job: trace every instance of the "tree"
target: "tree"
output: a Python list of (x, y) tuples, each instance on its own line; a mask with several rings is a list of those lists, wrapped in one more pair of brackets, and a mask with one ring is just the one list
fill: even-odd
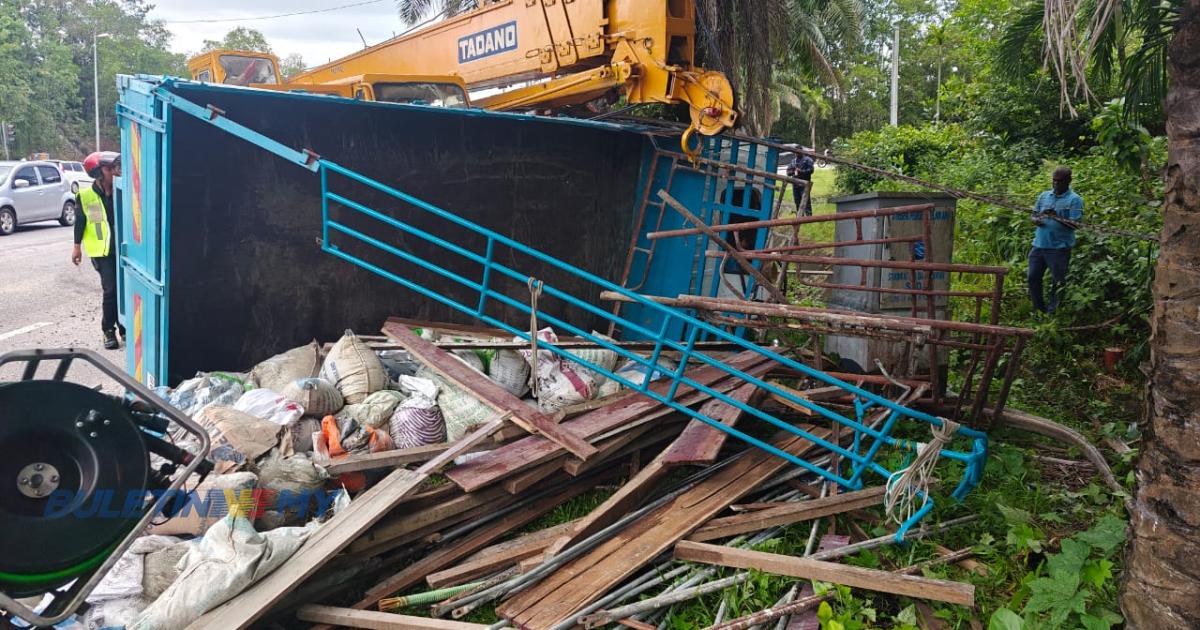
[[(116, 73), (181, 74), (185, 68), (183, 58), (168, 51), (169, 32), (160, 24), (146, 18), (150, 7), (139, 0), (97, 0), (41, 0), (37, 2), (0, 1), (0, 117), (17, 125), (17, 153), (26, 154), (37, 150), (72, 156), (92, 150), (93, 101), (94, 87), (98, 87), (102, 144), (109, 148), (117, 145), (116, 107)], [(93, 37), (98, 33), (106, 35), (98, 39), (99, 65), (99, 85), (93, 86)]]
[(778, 70), (776, 78), (775, 90), (777, 101), (800, 111), (809, 124), (809, 147), (817, 148), (817, 124), (819, 120), (828, 116), (833, 110), (829, 99), (821, 88), (814, 85), (803, 76), (793, 72)]
[(306, 67), (302, 56), (298, 53), (293, 53), (288, 55), (280, 60), (280, 73), (285, 80), (299, 73), (304, 71)]
[(224, 49), (250, 51), (264, 53), (274, 53), (271, 47), (267, 42), (265, 36), (257, 30), (245, 27), (237, 27), (227, 33), (222, 40), (204, 40), (202, 47), (202, 52), (206, 52), (219, 49)]
[[(1138, 629), (1200, 627), (1200, 341), (1200, 326), (1195, 314), (1200, 311), (1200, 231), (1191, 228), (1200, 218), (1200, 63), (1200, 0), (1177, 0), (1166, 5), (1148, 0), (1099, 0), (1093, 4), (1071, 0), (1046, 0), (1042, 22), (1047, 63), (1059, 80), (1064, 103), (1093, 97), (1087, 73), (1119, 55), (1124, 47), (1140, 44), (1136, 53), (1124, 63), (1122, 82), (1127, 94), (1126, 107), (1149, 104), (1166, 88), (1164, 112), (1169, 146), (1160, 252), (1153, 285), (1154, 307), (1151, 318), (1151, 349), (1143, 449), (1138, 461), (1132, 533), (1120, 598), (1128, 627)], [(1110, 22), (1119, 13), (1127, 20), (1118, 33)]]
[(1167, 52), (1169, 81), (1165, 109), (1169, 150), (1161, 247), (1154, 285), (1155, 308), (1152, 315), (1151, 360), (1147, 401), (1148, 424), (1144, 450), (1139, 459), (1133, 530), (1122, 594), (1122, 605), (1131, 628), (1200, 627), (1200, 403), (1200, 366), (1195, 347), (1200, 331), (1195, 314), (1200, 311), (1200, 234), (1186, 228), (1200, 218), (1200, 112), (1196, 105), (1200, 100), (1200, 0), (1187, 0)]

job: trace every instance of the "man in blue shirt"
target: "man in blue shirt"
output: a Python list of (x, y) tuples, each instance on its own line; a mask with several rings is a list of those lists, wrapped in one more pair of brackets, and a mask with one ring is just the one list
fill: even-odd
[[(1039, 196), (1033, 209), (1032, 218), (1036, 228), (1033, 246), (1029, 253), (1028, 283), (1031, 300), (1037, 310), (1053, 314), (1058, 304), (1061, 290), (1068, 271), (1071, 248), (1075, 245), (1076, 222), (1082, 219), (1083, 201), (1070, 187), (1072, 173), (1070, 168), (1062, 166), (1055, 169), (1052, 177), (1053, 187)], [(1051, 271), (1052, 280), (1049, 304), (1045, 304), (1043, 292), (1043, 277), (1047, 269)]]

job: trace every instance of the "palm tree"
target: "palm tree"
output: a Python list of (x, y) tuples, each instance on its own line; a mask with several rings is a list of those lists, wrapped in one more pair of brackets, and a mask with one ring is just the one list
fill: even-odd
[(1200, 627), (1200, 377), (1200, 255), (1200, 231), (1191, 227), (1200, 222), (1200, 90), (1200, 0), (1045, 0), (1042, 24), (1046, 62), (1060, 82), (1064, 103), (1091, 97), (1087, 71), (1101, 69), (1133, 44), (1139, 48), (1119, 68), (1130, 116), (1163, 103), (1169, 147), (1160, 253), (1156, 269), (1144, 447), (1137, 463), (1137, 488), (1121, 600), (1128, 628), (1143, 629)]
[(832, 106), (823, 89), (815, 85), (809, 76), (796, 70), (794, 66), (775, 69), (775, 83), (773, 87), (773, 101), (772, 118), (779, 119), (781, 106), (786, 105), (799, 111), (809, 121), (810, 131), (810, 147), (817, 147), (816, 135), (817, 121), (832, 114)]
[[(741, 123), (752, 134), (761, 135), (767, 133), (778, 112), (777, 98), (773, 91), (776, 68), (784, 58), (827, 83), (838, 81), (830, 56), (831, 49), (857, 41), (861, 28), (863, 12), (861, 0), (695, 0), (698, 18), (697, 55), (706, 67), (723, 72), (733, 83), (742, 115)], [(401, 18), (411, 24), (436, 15), (453, 15), (476, 7), (489, 0), (396, 0)]]
[(817, 146), (817, 140), (816, 129), (818, 120), (827, 116), (832, 113), (832, 105), (823, 90), (808, 85), (802, 92), (802, 96), (806, 105), (805, 112), (810, 122), (810, 147), (815, 149)]

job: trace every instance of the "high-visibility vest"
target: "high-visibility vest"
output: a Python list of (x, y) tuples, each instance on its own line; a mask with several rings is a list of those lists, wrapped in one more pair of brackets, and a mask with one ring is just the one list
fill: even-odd
[(81, 243), (83, 252), (90, 258), (97, 258), (109, 255), (111, 246), (110, 229), (102, 198), (93, 188), (87, 187), (79, 191), (78, 196), (87, 223)]

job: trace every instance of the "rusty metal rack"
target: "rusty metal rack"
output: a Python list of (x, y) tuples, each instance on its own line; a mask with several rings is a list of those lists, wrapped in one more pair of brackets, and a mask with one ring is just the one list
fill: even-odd
[[(733, 331), (747, 329), (765, 333), (798, 332), (807, 334), (813, 343), (812, 360), (815, 368), (824, 370), (823, 338), (833, 335), (878, 339), (901, 346), (903, 357), (887, 376), (836, 373), (843, 378), (884, 385), (895, 380), (926, 384), (932, 407), (950, 406), (956, 418), (978, 425), (985, 424), (984, 408), (1004, 408), (1023, 349), (1032, 331), (999, 325), (1006, 268), (933, 261), (933, 204), (927, 203), (813, 216), (779, 217), (781, 192), (790, 183), (808, 195), (808, 182), (742, 164), (706, 157), (690, 160), (659, 148), (646, 183), (634, 233), (646, 232), (646, 241), (631, 243), (629, 256), (655, 257), (659, 240), (708, 235), (699, 256), (712, 261), (700, 268), (707, 274), (710, 265), (724, 266), (732, 256), (766, 271), (773, 266), (776, 285), (766, 292), (776, 296), (786, 291), (789, 281), (814, 290), (900, 295), (908, 297), (907, 317), (807, 306), (757, 302), (753, 277), (736, 291), (736, 299), (701, 294), (701, 285), (694, 283), (690, 293), (647, 297), (661, 303), (695, 311), (700, 318)], [(776, 192), (770, 219), (720, 221), (718, 213), (695, 207), (697, 218), (711, 217), (707, 225), (664, 229), (671, 205), (662, 193), (679, 177), (703, 175), (705, 191), (730, 190), (734, 185)], [(853, 246), (906, 244), (926, 251), (910, 260), (886, 260), (837, 256)], [(864, 230), (864, 220), (904, 215), (920, 221), (919, 235), (877, 237)], [(853, 223), (853, 230), (837, 230), (840, 234), (853, 233), (853, 238), (824, 242), (804, 242), (799, 235), (802, 225)], [(983, 279), (972, 283), (981, 289), (952, 290), (919, 280), (936, 272)], [(867, 280), (871, 270), (907, 272), (907, 287), (873, 285)], [(955, 392), (947, 392), (948, 375), (938, 369), (954, 352), (964, 368)], [(833, 282), (823, 278), (844, 267), (859, 268), (858, 283)], [(627, 289), (646, 293), (641, 282), (630, 280), (628, 264), (621, 282)], [(614, 301), (613, 314), (620, 313), (623, 298), (607, 292), (602, 298)], [(655, 189), (654, 168), (670, 169), (656, 181), (664, 188)], [(965, 314), (969, 321), (950, 321), (953, 312)], [(951, 309), (951, 299), (961, 308)], [(757, 235), (765, 229), (768, 238)]]
[[(880, 385), (898, 382), (927, 385), (929, 399), (921, 402), (938, 409), (952, 408), (952, 417), (983, 428), (994, 415), (984, 414), (985, 409), (1004, 409), (1024, 348), (1033, 330), (988, 324), (908, 317), (894, 317), (829, 309), (694, 296), (670, 298), (645, 296), (661, 304), (694, 311), (702, 320), (732, 328), (749, 328), (766, 332), (804, 332), (818, 337), (830, 334), (881, 338), (904, 344), (907, 367), (903, 373), (886, 376), (855, 374), (824, 370), (840, 379)], [(960, 389), (949, 397), (941, 386), (943, 377), (936, 368), (922, 372), (917, 368), (916, 351), (927, 350), (931, 355), (948, 350), (964, 352), (967, 365)], [(813, 353), (814, 368), (824, 369), (820, 351)], [(606, 291), (601, 299), (620, 301), (622, 296)]]

